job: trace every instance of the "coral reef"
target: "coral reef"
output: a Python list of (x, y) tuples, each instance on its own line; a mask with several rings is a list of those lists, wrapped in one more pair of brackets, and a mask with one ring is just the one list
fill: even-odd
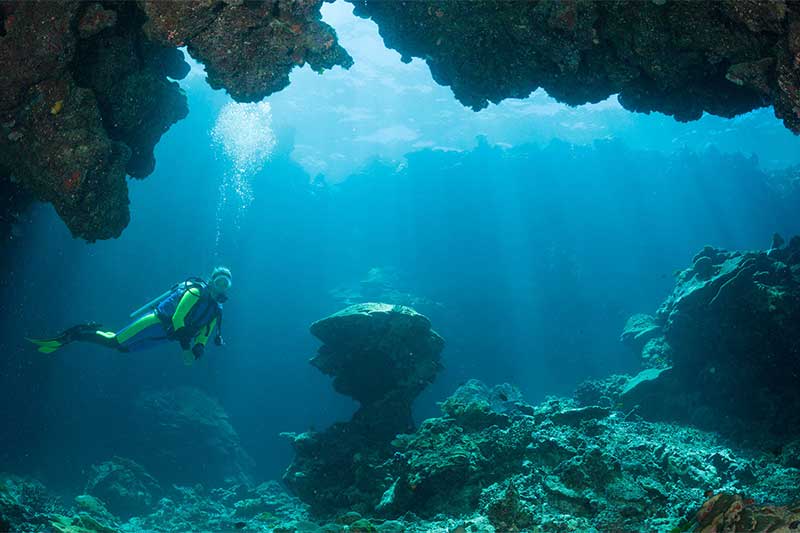
[(214, 0), (188, 3), (144, 0), (137, 2), (82, 2), (75, 0), (55, 3), (15, 1), (0, 4), (0, 62), (4, 67), (0, 87), (0, 167), (11, 169), (17, 182), (36, 199), (52, 203), (73, 234), (91, 241), (118, 236), (129, 221), (126, 175), (145, 177), (154, 169), (153, 147), (168, 128), (187, 114), (186, 98), (174, 80), (185, 77), (189, 68), (177, 46), (186, 46), (191, 54), (207, 65), (210, 85), (225, 88), (238, 100), (257, 100), (286, 86), (291, 68), (307, 63), (319, 71), (337, 65), (349, 66), (352, 60), (337, 43), (333, 30), (320, 21), (320, 0), (243, 2)]
[(470, 2), (449, 2), (445, 0), (378, 2), (350, 0), (356, 7), (356, 14), (375, 20), (387, 46), (398, 50), (407, 62), (412, 56), (426, 60), (437, 83), (451, 87), (457, 99), (476, 110), (508, 98), (522, 98), (541, 86), (552, 96), (571, 105), (600, 101), (617, 93), (621, 104), (629, 110), (642, 112), (659, 111), (685, 121), (697, 119), (705, 112), (728, 117), (767, 105), (774, 105), (776, 115), (794, 132), (800, 132), (800, 7), (794, 2), (765, 2), (730, 0), (715, 2), (676, 2), (664, 0), (608, 2), (595, 0), (512, 3), (493, 0)]
[(439, 359), (444, 345), (443, 339), (433, 331), (427, 318), (404, 306), (375, 303), (353, 305), (311, 325), (311, 333), (324, 343), (310, 362), (326, 374), (334, 376), (334, 389), (355, 399), (361, 404), (350, 422), (336, 424), (322, 433), (290, 434), (296, 457), (283, 478), (292, 491), (306, 501), (317, 513), (327, 513), (339, 508), (370, 509), (371, 500), (378, 496), (375, 492), (375, 482), (370, 473), (373, 465), (386, 459), (390, 449), (389, 443), (395, 435), (413, 429), (411, 407), (415, 398), (435, 377), (441, 366)]
[[(371, 464), (360, 464), (359, 490), (363, 499), (359, 513), (376, 523), (413, 518), (419, 522), (440, 520), (443, 512), (462, 521), (482, 523), (482, 531), (516, 531), (534, 529), (547, 531), (584, 530), (668, 530), (690, 520), (711, 491), (743, 493), (748, 497), (784, 506), (800, 497), (800, 470), (760, 455), (731, 447), (714, 434), (663, 422), (648, 422), (636, 416), (600, 406), (583, 406), (566, 399), (551, 399), (536, 407), (524, 403), (518, 391), (507, 384), (490, 388), (477, 381), (469, 381), (441, 405), (444, 416), (424, 421), (416, 432), (398, 436), (392, 443), (395, 452)], [(341, 520), (348, 510), (345, 505), (317, 517)], [(374, 502), (374, 509), (367, 509), (363, 501)]]
[[(210, 489), (202, 485), (169, 485), (149, 477), (129, 459), (118, 458), (95, 469), (84, 493), (68, 507), (49, 495), (40, 483), (11, 476), (0, 476), (0, 524), (7, 529), (23, 531), (52, 530), (75, 533), (206, 530), (211, 531), (335, 532), (350, 533), (545, 531), (765, 531), (789, 531), (797, 525), (800, 494), (800, 471), (797, 456), (800, 440), (786, 447), (782, 458), (734, 446), (713, 433), (669, 423), (645, 421), (638, 415), (596, 405), (581, 406), (573, 400), (552, 398), (535, 407), (526, 403), (515, 388), (507, 384), (489, 387), (473, 379), (441, 404), (442, 416), (424, 421), (415, 432), (396, 436), (386, 452), (376, 453), (367, 442), (348, 449), (349, 458), (318, 445), (314, 463), (308, 449), (298, 451), (298, 459), (291, 468), (293, 487), (311, 508), (270, 480), (257, 486), (226, 483)], [(357, 445), (357, 439), (342, 431), (324, 434), (324, 445), (345, 448)], [(122, 494), (141, 499), (144, 492), (148, 499), (133, 515)], [(295, 479), (308, 475), (320, 495)], [(584, 387), (583, 399), (600, 389), (596, 384)], [(317, 436), (301, 437), (296, 445), (306, 445)], [(323, 474), (320, 463), (337, 460)], [(341, 490), (338, 500), (328, 491)], [(621, 383), (615, 376), (605, 384)]]
[[(71, 507), (50, 495), (42, 484), (34, 480), (0, 474), (0, 531), (55, 531), (63, 533), (107, 533), (153, 531), (230, 531), (238, 529), (269, 532), (281, 526), (291, 532), (301, 528), (317, 530), (317, 525), (309, 521), (305, 506), (295, 498), (289, 496), (277, 482), (269, 481), (252, 488), (241, 485), (233, 485), (207, 490), (200, 485), (190, 486), (174, 486), (164, 489), (156, 499), (148, 500), (146, 506), (138, 506), (136, 514), (131, 514), (131, 506), (120, 498), (124, 495), (141, 500), (140, 489), (150, 491), (150, 482), (158, 486), (158, 482), (148, 476), (144, 486), (140, 473), (129, 459), (117, 458), (100, 468), (118, 473), (121, 469), (131, 475), (111, 474), (115, 487), (112, 492), (107, 491), (103, 493), (117, 503), (122, 514), (112, 514), (102, 499), (87, 494), (77, 495)], [(89, 488), (101, 474), (96, 471), (89, 483)], [(93, 488), (108, 487), (104, 480)], [(248, 507), (252, 512), (241, 512)]]
[(4, 475), (0, 477), (0, 531), (22, 531), (42, 529), (49, 524), (49, 514), (55, 512), (59, 507), (60, 501), (47, 492), (46, 488), (39, 482), (35, 480), (22, 478), (17, 476)]
[(687, 422), (699, 427), (720, 431), (741, 441), (771, 449), (800, 436), (800, 392), (796, 382), (800, 369), (800, 349), (796, 341), (800, 332), (800, 237), (792, 238), (787, 246), (777, 234), (769, 251), (730, 252), (707, 247), (695, 256), (692, 266), (678, 275), (675, 289), (652, 318), (630, 320), (622, 339), (642, 339), (632, 347), (641, 350), (647, 369), (617, 390), (624, 405), (639, 408), (638, 413), (649, 418)]
[(136, 434), (130, 437), (132, 446), (129, 455), (153, 472), (159, 472), (159, 478), (172, 483), (202, 483), (217, 486), (234, 483), (250, 482), (254, 463), (252, 459), (242, 447), (237, 433), (229, 421), (227, 414), (216, 400), (197, 389), (189, 387), (180, 387), (176, 389), (143, 393), (138, 400), (133, 425), (136, 429)]

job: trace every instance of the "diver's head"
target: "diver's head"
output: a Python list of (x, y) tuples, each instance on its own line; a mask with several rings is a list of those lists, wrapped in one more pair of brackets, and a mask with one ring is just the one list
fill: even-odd
[(208, 283), (211, 296), (214, 300), (221, 303), (226, 301), (229, 298), (227, 294), (232, 284), (232, 276), (231, 271), (227, 268), (222, 266), (218, 266), (214, 268)]

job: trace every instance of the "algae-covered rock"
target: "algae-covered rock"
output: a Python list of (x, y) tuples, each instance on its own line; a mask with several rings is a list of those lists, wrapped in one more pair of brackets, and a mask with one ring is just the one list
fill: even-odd
[(350, 524), (348, 531), (352, 533), (377, 533), (376, 527), (367, 519), (361, 518)]
[(49, 514), (63, 510), (59, 500), (50, 494), (42, 483), (37, 480), (8, 475), (0, 475), (0, 531), (36, 531), (50, 525), (51, 518)]
[(108, 525), (85, 513), (80, 513), (73, 517), (68, 517), (60, 515), (54, 515), (51, 521), (51, 525), (54, 530), (60, 533), (120, 533), (120, 529)]
[(513, 482), (509, 482), (505, 492), (503, 496), (493, 501), (487, 506), (486, 511), (488, 518), (498, 531), (520, 531), (530, 527), (534, 524), (533, 519), (533, 514), (528, 508), (529, 504), (521, 501), (519, 494)]
[(751, 498), (746, 498), (739, 494), (721, 493), (712, 496), (705, 502), (697, 513), (693, 523), (689, 523), (686, 527), (693, 527), (693, 531), (700, 533), (711, 533), (723, 531), (750, 532), (778, 531), (789, 532), (800, 529), (800, 501), (787, 506), (759, 505)]
[(492, 388), (486, 387), (482, 382), (473, 379), (461, 386), (448, 398), (440, 404), (441, 410), (448, 416), (458, 420), (460, 424), (466, 427), (477, 426), (481, 427), (494, 424), (507, 425), (509, 415), (518, 414), (532, 414), (533, 410), (527, 404), (522, 401), (522, 396), (518, 389), (507, 384), (498, 385)]
[[(101, 500), (113, 514), (122, 518), (128, 518), (132, 516), (146, 514), (152, 511), (163, 492), (160, 484), (137, 463), (129, 459), (115, 456), (113, 459), (92, 467), (93, 474), (86, 487), (86, 493)], [(87, 500), (83, 503), (93, 505), (97, 503)]]
[(632, 402), (642, 405), (639, 414), (656, 419), (675, 420), (722, 432), (739, 440), (766, 448), (772, 448), (800, 436), (800, 391), (796, 379), (800, 372), (800, 347), (796, 340), (800, 335), (800, 239), (791, 239), (788, 245), (775, 237), (769, 251), (731, 252), (707, 246), (695, 256), (692, 266), (680, 273), (673, 291), (658, 310), (654, 322), (664, 335), (651, 338), (641, 349), (647, 366), (655, 367), (630, 382), (623, 394), (625, 404)]
[(108, 510), (103, 502), (93, 496), (86, 494), (76, 496), (75, 501), (76, 508), (82, 513), (87, 514), (108, 524), (112, 524), (117, 520)]
[(119, 531), (108, 527), (94, 520), (87, 515), (71, 517), (62, 516), (58, 515), (54, 515), (51, 524), (52, 529), (60, 533), (119, 533)]

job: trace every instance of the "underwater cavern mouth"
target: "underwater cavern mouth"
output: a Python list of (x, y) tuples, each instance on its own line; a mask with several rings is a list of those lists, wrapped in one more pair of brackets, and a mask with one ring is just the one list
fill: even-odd
[[(9, 225), (31, 199), (23, 174), (29, 170), (74, 235), (101, 243), (73, 242), (55, 215), (39, 210), (17, 244), (9, 277), (0, 284), (5, 316), (0, 383), (8, 398), (0, 456), (0, 476), (0, 529), (81, 533), (119, 531), (381, 531), (694, 530), (794, 528), (798, 525), (797, 337), (800, 254), (797, 237), (798, 167), (766, 170), (755, 157), (695, 144), (683, 150), (645, 150), (602, 137), (590, 144), (492, 143), (484, 137), (462, 151), (398, 129), (394, 134), (415, 143), (400, 162), (371, 159), (335, 186), (299, 163), (291, 134), (266, 135), (270, 161), (252, 182), (252, 203), (220, 241), (218, 224), (203, 208), (218, 191), (213, 179), (225, 166), (197, 149), (210, 122), (172, 80), (186, 75), (177, 44), (204, 62), (212, 84), (247, 102), (283, 88), (293, 67), (306, 61), (319, 71), (350, 61), (329, 27), (319, 21), (320, 2), (212, 2), (197, 4), (139, 1), (53, 5), (46, 16), (54, 32), (14, 32), (15, 24), (34, 24), (43, 4), (2, 4), (4, 36), (22, 35), (46, 48), (30, 62), (26, 86), (0, 138), (4, 172)], [(387, 41), (408, 57), (425, 57), (435, 78), (471, 107), (526, 94), (539, 85), (571, 104), (618, 94), (623, 105), (638, 111), (660, 110), (685, 121), (708, 111), (725, 116), (768, 105), (791, 126), (797, 5), (720, 2), (705, 12), (679, 2), (648, 3), (532, 3), (514, 12), (505, 3), (475, 2), (471, 12), (452, 2), (356, 3), (357, 14), (374, 18)], [(190, 373), (166, 355), (121, 359), (93, 349), (50, 359), (32, 357), (19, 332), (38, 334), (88, 316), (118, 321), (158, 285), (221, 258), (233, 262), (237, 286), (225, 330), (230, 344)], [(161, 179), (136, 190), (128, 207), (124, 177), (150, 174), (156, 151)], [(50, 180), (65, 161), (95, 166)], [(57, 81), (34, 78), (50, 68)], [(259, 39), (271, 45), (250, 54)]]
[[(181, 3), (141, 0), (137, 2), (4, 2), (1, 8), (3, 33), (0, 37), (0, 62), (4, 67), (0, 104), (0, 167), (8, 167), (2, 179), (28, 191), (35, 199), (52, 203), (73, 234), (91, 241), (119, 236), (129, 221), (126, 175), (143, 178), (153, 171), (152, 148), (167, 128), (187, 114), (185, 99), (175, 82), (189, 71), (176, 48), (185, 45), (190, 55), (206, 66), (210, 86), (227, 90), (236, 101), (256, 101), (287, 86), (289, 71), (306, 63), (318, 71), (353, 64), (331, 28), (320, 20), (321, 0)], [(691, 121), (706, 113), (729, 117), (768, 105), (792, 132), (800, 133), (800, 10), (795, 2), (722, 1), (704, 4), (655, 0), (644, 2), (533, 2), (524, 4), (490, 1), (353, 2), (358, 15), (374, 19), (388, 45), (401, 51), (404, 58), (424, 57), (438, 83), (451, 87), (459, 101), (476, 109), (507, 98), (523, 98), (541, 86), (556, 99), (572, 105), (602, 100), (615, 93), (625, 108), (640, 112), (658, 111)], [(4, 219), (21, 209), (22, 198), (4, 212)]]
[[(239, 278), (259, 280), (241, 300), (252, 300), (237, 320), (253, 319), (252, 331), (232, 320), (225, 326), (230, 345), (194, 377), (159, 357), (118, 359), (105, 353), (69, 353), (54, 361), (20, 350), (4, 361), (3, 387), (15, 400), (6, 425), (18, 428), (17, 447), (3, 447), (3, 462), (19, 472), (41, 470), (43, 476), (3, 476), (2, 517), (15, 527), (131, 531), (235, 530), (258, 531), (467, 531), (625, 529), (695, 527), (694, 514), (713, 491), (706, 521), (756, 517), (786, 525), (796, 519), (789, 508), (762, 507), (796, 502), (799, 480), (792, 373), (797, 284), (797, 242), (776, 243), (776, 250), (737, 255), (701, 248), (705, 241), (762, 242), (773, 228), (793, 228), (799, 192), (793, 174), (765, 173), (752, 158), (718, 152), (673, 154), (628, 150), (611, 141), (583, 148), (564, 144), (503, 148), (483, 143), (466, 153), (426, 149), (410, 155), (405, 169), (378, 163), (330, 191), (311, 195), (297, 184), (310, 180), (284, 148), (269, 165), (273, 172), (293, 179), (258, 183), (250, 215), (261, 225), (290, 228), (286, 246), (269, 246), (274, 234), (247, 233), (241, 246), (267, 252), (274, 271), (265, 279), (255, 254), (235, 268)], [(91, 260), (56, 244), (71, 239), (53, 215), (47, 259), (31, 249), (33, 261), (46, 261), (44, 284), (22, 271), (16, 272), (20, 297), (11, 301), (22, 320), (8, 324), (12, 328), (43, 329), (62, 305), (65, 317), (109, 315), (146, 289), (136, 268), (125, 276), (129, 290), (84, 279), (57, 270), (59, 263)], [(313, 329), (331, 350), (312, 343), (243, 337), (267, 329), (285, 337), (312, 338), (305, 326), (326, 311), (375, 300), (411, 306), (431, 318), (399, 323), (383, 336), (380, 316), (338, 327), (334, 316)], [(327, 270), (359, 273), (323, 250), (347, 250), (357, 242), (370, 251), (371, 264), (392, 264), (413, 281), (395, 279), (390, 270), (377, 268), (353, 278), (298, 275), (311, 262), (324, 262)], [(356, 416), (310, 430), (294, 422), (306, 408), (318, 412), (344, 393), (365, 400)], [(527, 207), (525, 227), (542, 229), (523, 250), (510, 246), (507, 203), (492, 211), (485, 198), (513, 194)], [(269, 460), (278, 431), (290, 431), (297, 458), (280, 456), (275, 468), (289, 467), (285, 482), (303, 501), (252, 464)], [(431, 327), (444, 338), (443, 369), (437, 369), (438, 352), (412, 361), (401, 356), (428, 334)], [(116, 255), (131, 246), (123, 240), (86, 246), (100, 251), (90, 273), (121, 268)], [(407, 408), (420, 391), (445, 402), (415, 428), (408, 427)], [(382, 360), (384, 396), (376, 398), (374, 383), (348, 351)], [(440, 265), (470, 264), (481, 253), (520, 261), (452, 270)], [(157, 247), (140, 249), (150, 263), (167, 263), (173, 250)], [(314, 366), (344, 382), (335, 389), (305, 358), (318, 348), (326, 354)], [(311, 378), (296, 370), (306, 366), (321, 378), (324, 394), (302, 382)], [(339, 350), (331, 331), (366, 342)], [(584, 375), (590, 366), (596, 379), (575, 387), (563, 374)], [(153, 229), (133, 223), (126, 237), (137, 243)], [(693, 341), (700, 335), (700, 345), (720, 343), (708, 358), (698, 356)], [(426, 228), (417, 238), (396, 221), (416, 220)], [(477, 375), (489, 383), (512, 377), (520, 388), (469, 381)], [(163, 228), (159, 239), (179, 243), (181, 230)], [(635, 319), (622, 331), (625, 320), (636, 309), (656, 316)], [(560, 399), (541, 400), (561, 378)], [(524, 275), (540, 286), (534, 291), (518, 290)], [(258, 302), (274, 304), (279, 316), (265, 315)], [(718, 339), (736, 345), (736, 360), (724, 360), (729, 347)], [(682, 258), (683, 238), (699, 256)], [(743, 306), (707, 305), (720, 292), (717, 302), (741, 301)], [(766, 363), (782, 352), (777, 376)], [(524, 318), (523, 330), (509, 329), (517, 314)], [(737, 392), (736, 404), (724, 402), (729, 386)], [(617, 175), (620, 159), (632, 174)], [(658, 314), (655, 307), (675, 287)], [(358, 306), (339, 315), (361, 315)], [(384, 314), (391, 305), (364, 313)], [(268, 416), (266, 429), (252, 428)], [(672, 263), (684, 268), (674, 279)], [(55, 391), (39, 382), (43, 373)], [(310, 309), (297, 303), (314, 298)], [(488, 163), (498, 175), (482, 172)]]

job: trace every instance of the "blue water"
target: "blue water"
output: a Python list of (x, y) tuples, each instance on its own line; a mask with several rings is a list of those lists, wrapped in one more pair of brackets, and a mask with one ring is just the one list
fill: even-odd
[[(56, 486), (79, 485), (88, 466), (114, 454), (122, 446), (115, 430), (126, 422), (116, 415), (144, 389), (192, 385), (219, 399), (263, 478), (278, 478), (291, 459), (291, 450), (278, 433), (324, 427), (349, 417), (356, 404), (332, 390), (329, 379), (307, 364), (319, 343), (308, 332), (308, 324), (344, 306), (332, 291), (357, 284), (375, 267), (396, 274), (395, 287), (420, 299), (418, 307), (447, 341), (442, 375), (417, 401), (417, 420), (436, 414), (436, 404), (469, 378), (516, 384), (531, 403), (551, 394), (568, 394), (584, 379), (637, 370), (639, 361), (617, 341), (626, 318), (635, 312), (652, 312), (674, 285), (673, 277), (705, 243), (732, 249), (765, 249), (774, 231), (789, 236), (800, 232), (797, 199), (780, 198), (766, 183), (767, 172), (800, 163), (800, 139), (787, 132), (767, 108), (730, 120), (710, 116), (685, 125), (663, 115), (634, 115), (622, 109), (615, 100), (571, 109), (540, 92), (475, 113), (457, 103), (448, 88), (436, 85), (423, 62), (402, 63), (398, 54), (383, 47), (373, 23), (351, 17), (348, 7), (334, 3), (324, 13), (356, 61), (352, 70), (317, 74), (306, 68), (294, 72), (290, 87), (266, 100), (270, 106), (236, 108), (225, 94), (207, 88), (199, 64), (182, 84), (189, 98), (190, 116), (172, 127), (156, 148), (156, 172), (143, 181), (130, 181), (131, 223), (119, 239), (91, 244), (73, 240), (50, 206), (37, 206), (16, 234), (7, 281), (0, 289), (3, 317), (0, 328), (2, 410), (0, 440), (0, 462), (9, 470), (35, 474)], [(34, 353), (22, 335), (49, 335), (75, 323), (96, 320), (113, 329), (124, 325), (130, 312), (178, 280), (209, 273), (218, 262), (232, 268), (235, 283), (225, 310), (225, 348), (210, 347), (204, 360), (187, 369), (174, 345), (131, 356), (92, 346), (72, 346), (50, 358)]]

